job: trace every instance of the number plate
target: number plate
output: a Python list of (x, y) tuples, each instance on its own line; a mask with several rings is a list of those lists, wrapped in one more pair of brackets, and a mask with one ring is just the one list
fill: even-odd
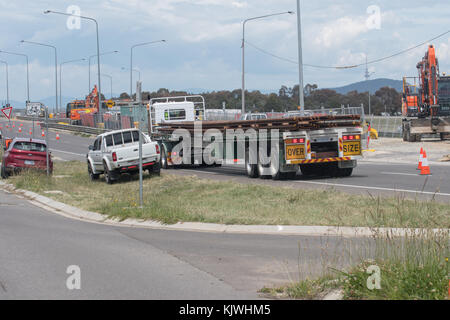
[(24, 163), (26, 165), (33, 165), (36, 163), (33, 161), (29, 160), (25, 160)]
[(344, 142), (343, 147), (343, 152), (345, 156), (354, 155), (360, 155), (361, 153), (361, 145), (360, 141), (357, 141), (353, 142)]
[(305, 146), (302, 144), (298, 144), (300, 145), (286, 145), (285, 149), (286, 159), (287, 160), (295, 160), (304, 159), (306, 158), (305, 153)]

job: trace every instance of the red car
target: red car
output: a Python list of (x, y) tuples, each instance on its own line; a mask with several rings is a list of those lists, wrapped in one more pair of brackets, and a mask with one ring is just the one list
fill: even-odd
[[(41, 170), (46, 170), (46, 143), (44, 140), (36, 139), (14, 138), (5, 149), (5, 152), (2, 159), (1, 172), (1, 177), (5, 179), (11, 174), (19, 171), (23, 169), (29, 169), (29, 168)], [(50, 174), (53, 170), (53, 163), (49, 152), (49, 160)]]

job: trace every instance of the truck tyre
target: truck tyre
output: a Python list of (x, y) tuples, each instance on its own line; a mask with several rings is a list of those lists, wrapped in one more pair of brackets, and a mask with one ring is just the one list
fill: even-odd
[(282, 174), (282, 179), (293, 180), (297, 177), (296, 176), (297, 172), (293, 171), (294, 172), (286, 172)]
[(99, 174), (94, 174), (93, 171), (91, 164), (89, 162), (87, 163), (89, 176), (91, 181), (98, 180), (99, 178)]
[(351, 176), (352, 172), (353, 172), (353, 168), (337, 168), (336, 173), (336, 177), (346, 177)]
[(105, 162), (104, 165), (104, 173), (105, 181), (107, 184), (111, 184), (115, 181), (114, 180), (112, 176), (112, 174), (109, 170), (108, 167)]
[(279, 152), (278, 148), (274, 147), (271, 150), (270, 170), (271, 176), (273, 180), (279, 180), (284, 178), (286, 176), (281, 171), (279, 157)]
[(317, 169), (315, 165), (307, 164), (302, 164), (301, 163), (300, 168), (302, 175), (307, 176), (309, 176), (316, 175), (318, 170)]
[(162, 148), (161, 157), (160, 163), (161, 161), (161, 167), (164, 169), (168, 169), (169, 165), (168, 167), (168, 162), (166, 150), (163, 146)]
[(249, 178), (257, 178), (258, 176), (258, 168), (257, 164), (250, 164), (250, 152), (248, 148), (246, 149), (245, 158), (245, 166), (247, 174)]

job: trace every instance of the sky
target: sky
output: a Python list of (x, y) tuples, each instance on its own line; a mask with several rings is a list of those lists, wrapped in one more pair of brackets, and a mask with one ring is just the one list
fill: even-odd
[[(241, 55), (242, 21), (248, 18), (269, 14), (296, 10), (296, 0), (112, 0), (83, 1), (0, 0), (0, 50), (23, 53), (29, 56), (31, 101), (35, 101), (55, 95), (55, 66), (54, 53), (51, 48), (23, 43), (19, 40), (35, 41), (57, 46), (58, 63), (92, 56), (97, 53), (95, 23), (82, 19), (79, 26), (68, 17), (54, 14), (43, 14), (46, 9), (63, 12), (75, 8), (80, 10), (81, 15), (92, 17), (99, 22), (100, 52), (119, 51), (101, 57), (101, 73), (112, 76), (114, 94), (129, 91), (129, 71), (130, 57), (130, 48), (134, 44), (165, 39), (167, 43), (160, 43), (134, 48), (133, 67), (140, 69), (143, 91), (167, 88), (174, 90), (199, 89), (210, 90), (231, 90), (241, 87)], [(416, 45), (448, 30), (449, 1), (413, 0), (404, 1), (326, 0), (309, 1), (301, 0), (303, 63), (324, 66), (342, 66), (364, 63), (366, 54), (369, 60), (377, 59)], [(249, 21), (246, 25), (245, 38), (251, 44), (291, 62), (273, 57), (246, 44), (246, 89), (276, 92), (283, 85), (291, 87), (298, 83), (297, 48), (297, 14), (284, 15)], [(416, 65), (425, 53), (426, 45), (399, 56), (370, 66), (371, 78), (388, 78), (401, 80), (403, 75), (416, 76)], [(315, 83), (321, 88), (336, 87), (363, 80), (365, 67), (340, 70), (304, 66), (304, 84)], [(62, 65), (62, 96), (83, 98), (88, 92), (88, 60)], [(26, 63), (23, 57), (0, 53), (0, 59), (8, 61), (10, 100), (22, 101), (26, 99)], [(432, 42), (436, 47), (441, 72), (450, 72), (450, 33)], [(6, 100), (5, 67), (0, 64), (0, 100)], [(111, 90), (109, 78), (101, 76), (102, 91), (108, 98)], [(97, 78), (96, 62), (92, 59), (91, 80), (93, 86)]]

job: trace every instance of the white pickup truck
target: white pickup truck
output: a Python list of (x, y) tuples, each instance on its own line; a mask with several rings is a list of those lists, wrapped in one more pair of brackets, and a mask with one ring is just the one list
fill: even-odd
[[(88, 170), (91, 180), (97, 180), (101, 174), (104, 174), (105, 180), (109, 185), (119, 178), (121, 173), (138, 173), (139, 169), (139, 131), (136, 129), (125, 129), (108, 132), (97, 136), (94, 144), (89, 146), (89, 151), (87, 155), (87, 162)], [(155, 174), (159, 175), (160, 171), (160, 149), (158, 143), (152, 141), (147, 135), (142, 134), (143, 139), (142, 147), (143, 169)]]

